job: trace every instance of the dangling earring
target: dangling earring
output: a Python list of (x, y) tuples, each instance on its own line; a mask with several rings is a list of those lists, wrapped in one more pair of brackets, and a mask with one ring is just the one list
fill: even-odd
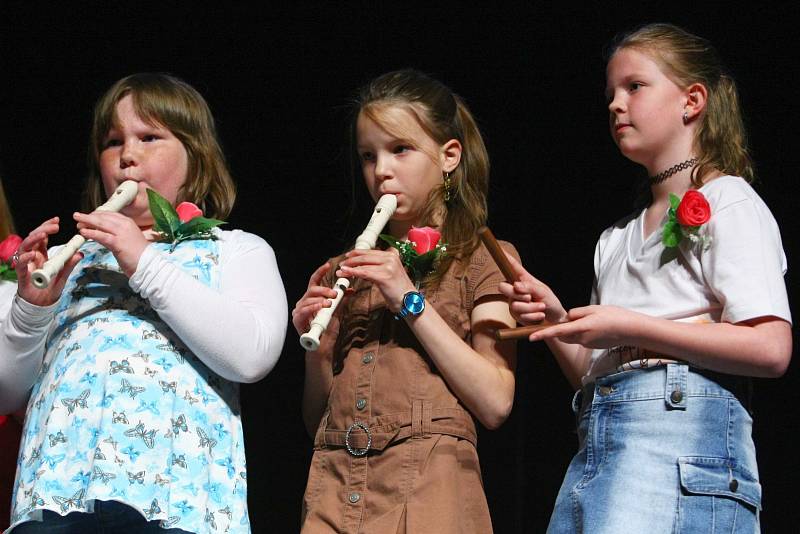
[(444, 189), (444, 198), (445, 202), (449, 202), (451, 198), (452, 187), (452, 183), (450, 177), (450, 173), (445, 171), (443, 175)]
[(687, 124), (689, 120), (688, 114), (689, 113), (685, 111), (683, 115), (683, 123), (686, 124)]

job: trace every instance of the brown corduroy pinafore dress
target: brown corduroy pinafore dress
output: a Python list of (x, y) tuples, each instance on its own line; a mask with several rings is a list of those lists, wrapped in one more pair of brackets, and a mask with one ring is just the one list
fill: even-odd
[[(476, 430), (471, 416), (456, 398), (408, 326), (388, 311), (378, 288), (361, 281), (346, 301), (332, 362), (334, 378), (326, 410), (318, 428), (303, 504), (303, 534), (329, 533), (356, 534), (435, 533), (439, 534), (492, 533), (491, 519), (484, 493), (476, 447)], [(453, 262), (437, 288), (425, 298), (468, 345), (471, 341), (470, 314), (476, 300), (498, 294), (497, 285), (504, 278), (482, 244), (472, 255), (468, 264)], [(512, 245), (503, 243), (505, 249), (518, 256)], [(338, 265), (339, 257), (331, 265)]]

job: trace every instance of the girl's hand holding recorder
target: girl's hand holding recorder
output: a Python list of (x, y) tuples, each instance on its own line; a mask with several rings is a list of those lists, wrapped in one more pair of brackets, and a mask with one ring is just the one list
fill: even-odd
[(54, 217), (44, 222), (30, 233), (19, 246), (18, 253), (19, 258), (16, 268), (18, 279), (18, 295), (27, 302), (39, 306), (48, 306), (57, 302), (69, 275), (83, 256), (79, 253), (75, 253), (66, 263), (52, 283), (45, 289), (39, 289), (33, 285), (31, 277), (34, 272), (42, 267), (49, 258), (47, 253), (49, 237), (58, 233), (59, 229), (59, 217)]
[(130, 218), (120, 213), (97, 211), (89, 214), (75, 213), (74, 218), (78, 223), (79, 232), (83, 237), (96, 241), (110, 250), (118, 261), (120, 267), (127, 277), (131, 277), (136, 270), (141, 255), (150, 243), (135, 222)]

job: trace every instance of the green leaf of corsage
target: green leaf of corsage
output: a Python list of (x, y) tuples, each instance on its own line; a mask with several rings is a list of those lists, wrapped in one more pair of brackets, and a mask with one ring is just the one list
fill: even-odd
[(154, 220), (153, 230), (161, 235), (160, 242), (171, 243), (170, 254), (183, 241), (199, 239), (218, 239), (212, 229), (226, 222), (220, 220), (202, 217), (202, 212), (197, 206), (189, 202), (182, 202), (176, 209), (165, 199), (152, 189), (147, 189), (149, 207)]
[(4, 263), (0, 263), (0, 280), (7, 281), (17, 281), (17, 275), (16, 270), (9, 265)]
[(0, 280), (7, 281), (17, 281), (17, 274), (15, 270), (15, 263), (16, 255), (23, 240), (21, 237), (15, 234), (10, 234), (0, 242)]

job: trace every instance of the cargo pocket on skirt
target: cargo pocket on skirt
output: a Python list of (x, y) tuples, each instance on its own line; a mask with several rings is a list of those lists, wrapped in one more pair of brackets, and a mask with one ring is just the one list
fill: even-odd
[(747, 469), (739, 465), (735, 459), (712, 457), (679, 457), (678, 462), (681, 489), (678, 511), (679, 532), (711, 532), (715, 533), (740, 532), (758, 532), (758, 515), (761, 508), (761, 486), (757, 478)]

